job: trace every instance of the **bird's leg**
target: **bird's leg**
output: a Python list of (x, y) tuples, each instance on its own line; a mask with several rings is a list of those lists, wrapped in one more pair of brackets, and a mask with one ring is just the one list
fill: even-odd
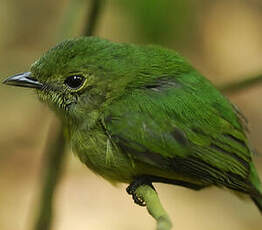
[(145, 203), (142, 198), (138, 197), (136, 194), (136, 190), (139, 186), (144, 185), (149, 185), (152, 189), (156, 190), (155, 189), (152, 184), (154, 182), (160, 183), (171, 184), (181, 186), (195, 190), (199, 190), (204, 188), (208, 186), (208, 184), (202, 184), (204, 185), (199, 184), (195, 184), (188, 182), (171, 179), (147, 175), (143, 175), (143, 176), (138, 177), (128, 186), (126, 190), (128, 194), (132, 195), (133, 199), (135, 203), (141, 206), (145, 206)]
[(145, 206), (146, 205), (144, 200), (136, 195), (136, 190), (139, 186), (143, 185), (147, 185), (151, 187), (154, 191), (155, 189), (152, 184), (152, 181), (150, 176), (141, 176), (137, 178), (126, 188), (127, 193), (130, 195), (132, 195), (132, 197), (135, 203), (141, 206)]

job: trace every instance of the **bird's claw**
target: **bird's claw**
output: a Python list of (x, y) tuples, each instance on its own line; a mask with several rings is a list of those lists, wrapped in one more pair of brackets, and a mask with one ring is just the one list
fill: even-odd
[(146, 204), (144, 200), (140, 197), (139, 197), (134, 193), (133, 195), (132, 193), (132, 197), (134, 201), (134, 202), (140, 206), (146, 206)]
[(146, 203), (145, 202), (141, 197), (137, 196), (136, 191), (137, 186), (133, 186), (131, 183), (126, 189), (127, 193), (130, 195), (132, 195), (132, 197), (135, 203), (141, 206), (146, 206)]
[(151, 188), (155, 190), (155, 189), (152, 184), (152, 178), (148, 176), (142, 176), (140, 177), (135, 179), (126, 189), (127, 193), (130, 195), (132, 195), (132, 197), (135, 203), (141, 206), (146, 206), (146, 202), (144, 201), (142, 197), (140, 197), (136, 194), (136, 190), (139, 186), (143, 185), (147, 185), (151, 187)]

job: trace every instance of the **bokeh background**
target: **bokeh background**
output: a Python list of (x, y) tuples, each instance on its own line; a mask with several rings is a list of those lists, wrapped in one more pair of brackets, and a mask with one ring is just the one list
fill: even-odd
[[(95, 35), (115, 41), (130, 42), (141, 44), (159, 44), (176, 50), (189, 59), (193, 65), (217, 86), (227, 83), (236, 82), (262, 73), (262, 0), (110, 0), (106, 0), (98, 22)], [(44, 148), (49, 127), (54, 116), (47, 107), (39, 102), (32, 90), (0, 85), (0, 230), (26, 230), (32, 228), (38, 208), (38, 203), (44, 159), (45, 159)], [(0, 79), (16, 73), (27, 71), (32, 63), (46, 51), (64, 37), (75, 37), (83, 30), (90, 1), (81, 0), (47, 0), (43, 1), (25, 0), (0, 0)], [(125, 191), (126, 184), (115, 187), (92, 173), (68, 150), (67, 160), (64, 172), (56, 193), (53, 230), (90, 229), (102, 230), (133, 229), (155, 229), (155, 223), (144, 208), (136, 206)], [(228, 230), (262, 230), (262, 218), (252, 202), (240, 199), (230, 192), (213, 188), (197, 192), (178, 187), (166, 185), (156, 185), (161, 201), (171, 217), (175, 229)], [(250, 138), (257, 151), (262, 153), (262, 84), (254, 87), (227, 95), (233, 103), (237, 104), (249, 121)], [(66, 19), (71, 6), (79, 9), (73, 24)], [(255, 162), (262, 179), (262, 157), (258, 154), (255, 158)]]

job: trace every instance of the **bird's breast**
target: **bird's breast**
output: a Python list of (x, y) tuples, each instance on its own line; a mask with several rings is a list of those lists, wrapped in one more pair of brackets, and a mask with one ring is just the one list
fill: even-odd
[(120, 182), (124, 182), (128, 183), (131, 182), (136, 174), (135, 168), (128, 156), (119, 151), (117, 147), (113, 144), (108, 136), (104, 134), (103, 130), (97, 129), (91, 130), (77, 130), (72, 134), (71, 139), (72, 146), (73, 152), (77, 154), (82, 163), (83, 163), (94, 172), (111, 181)]

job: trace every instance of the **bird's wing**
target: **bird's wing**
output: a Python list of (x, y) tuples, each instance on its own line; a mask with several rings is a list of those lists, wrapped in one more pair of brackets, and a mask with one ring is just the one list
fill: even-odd
[(250, 169), (251, 154), (247, 144), (247, 138), (244, 132), (244, 128), (232, 104), (222, 95), (206, 80), (197, 74), (194, 78), (185, 75), (179, 78), (174, 78), (166, 77), (160, 78), (154, 83), (146, 85), (142, 88), (134, 90), (123, 96), (117, 101), (111, 104), (105, 113), (103, 120), (104, 125), (112, 141), (120, 148), (135, 159), (158, 167), (172, 169), (182, 173), (212, 181), (212, 182), (239, 190), (244, 190), (241, 188), (234, 188), (238, 186), (242, 187), (245, 185), (237, 185), (247, 180)]

